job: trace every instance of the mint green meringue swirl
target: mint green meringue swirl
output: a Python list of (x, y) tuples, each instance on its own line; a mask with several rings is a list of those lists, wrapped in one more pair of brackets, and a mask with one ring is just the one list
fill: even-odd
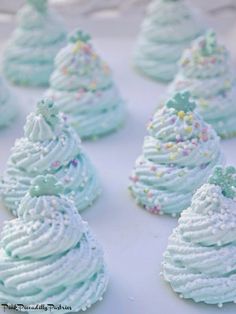
[[(50, 304), (66, 306), (70, 306), (71, 310), (61, 310), (60, 313), (75, 312), (86, 309), (102, 298), (108, 284), (108, 277), (104, 262), (102, 250), (92, 234), (88, 229), (87, 224), (83, 222), (74, 205), (68, 198), (61, 196), (46, 196), (32, 197), (27, 193), (21, 203), (18, 210), (19, 217), (5, 223), (1, 236), (0, 263), (0, 299), (1, 303), (20, 304), (33, 306), (37, 304)], [(53, 314), (58, 311), (52, 310)]]
[(65, 41), (66, 33), (63, 24), (60, 19), (50, 8), (46, 8), (46, 10), (38, 10), (33, 4), (28, 3), (18, 12), (18, 27), (14, 32), (8, 43), (4, 53), (3, 64), (3, 69), (6, 76), (9, 80), (18, 85), (35, 86), (44, 86), (48, 85), (50, 75), (53, 70), (53, 65), (54, 59), (58, 51), (63, 45)]
[(36, 175), (42, 174), (54, 174), (64, 185), (65, 191), (70, 198), (74, 199), (78, 210), (82, 210), (89, 206), (93, 203), (100, 193), (100, 185), (94, 168), (86, 155), (82, 150), (80, 140), (76, 132), (67, 125), (62, 115), (58, 115), (58, 120), (53, 124), (49, 123), (43, 115), (37, 111), (28, 116), (24, 127), (25, 137), (17, 140), (12, 150), (0, 187), (3, 204), (17, 216), (17, 208), (21, 199), (28, 191), (31, 181)]
[(197, 37), (203, 32), (203, 28), (193, 12), (191, 10), (183, 1), (173, 1), (153, 0), (148, 8), (146, 17), (142, 25), (136, 48), (134, 54), (134, 63), (138, 70), (153, 79), (165, 82), (171, 81), (174, 77), (178, 70), (177, 61), (179, 60), (184, 49), (188, 47), (190, 42)]
[(236, 301), (236, 282), (235, 273), (236, 265), (234, 256), (236, 252), (236, 237), (235, 230), (236, 222), (235, 201), (223, 195), (220, 187), (212, 184), (204, 184), (193, 196), (191, 207), (182, 212), (178, 225), (171, 235), (166, 252), (164, 254), (163, 271), (164, 277), (171, 285), (174, 291), (181, 294), (185, 298), (190, 298), (197, 302), (204, 302), (210, 304), (217, 304), (221, 306), (223, 303)]
[(225, 47), (215, 42), (215, 48), (208, 54), (204, 54), (204, 46), (207, 40), (209, 32), (206, 33), (206, 34), (195, 41), (190, 48), (186, 49), (180, 61), (180, 67), (179, 72), (174, 81), (169, 88), (169, 93), (171, 94), (178, 91), (189, 90), (198, 103), (198, 110), (205, 120), (213, 126), (219, 135), (223, 138), (228, 138), (234, 136), (236, 133), (236, 121), (235, 117), (236, 113), (236, 106), (234, 105), (234, 101), (236, 93), (236, 78), (233, 72), (229, 53)]
[(106, 63), (95, 53), (89, 41), (84, 41), (78, 40), (69, 41), (67, 46), (60, 51), (56, 57), (55, 62), (55, 69), (50, 80), (50, 89), (46, 92), (46, 96), (54, 99), (59, 109), (67, 115), (69, 123), (74, 127), (82, 138), (95, 138), (99, 136), (104, 135), (119, 128), (123, 124), (125, 112), (123, 100), (121, 98), (118, 90), (114, 84), (110, 70)]
[(192, 194), (197, 188), (203, 184), (211, 173), (214, 166), (222, 162), (222, 156), (220, 150), (218, 137), (212, 128), (204, 122), (197, 112), (189, 112), (185, 113), (182, 111), (178, 112), (173, 108), (167, 108), (166, 106), (156, 112), (148, 126), (148, 134), (144, 140), (142, 155), (137, 159), (130, 178), (131, 180), (130, 190), (137, 202), (147, 210), (153, 213), (165, 213), (174, 215), (178, 214), (190, 204)]

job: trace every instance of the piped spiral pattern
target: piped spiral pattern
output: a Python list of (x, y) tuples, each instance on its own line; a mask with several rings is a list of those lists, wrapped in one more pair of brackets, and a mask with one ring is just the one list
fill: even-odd
[[(73, 202), (61, 195), (43, 195), (44, 188), (40, 192), (40, 185), (33, 188), (38, 191), (38, 196), (33, 196), (29, 193), (24, 197), (18, 209), (18, 218), (5, 222), (1, 236), (0, 263), (0, 299), (1, 303), (22, 304), (32, 306), (39, 304), (52, 304), (63, 307), (58, 313), (75, 312), (86, 309), (102, 298), (108, 284), (108, 277), (101, 248), (85, 222), (83, 222)], [(41, 176), (47, 180), (48, 176)], [(53, 313), (58, 311), (52, 309)]]
[(50, 80), (50, 88), (45, 95), (54, 99), (59, 109), (67, 115), (69, 123), (76, 129), (82, 138), (96, 138), (115, 130), (123, 124), (125, 112), (124, 108), (124, 104), (116, 87), (113, 81), (109, 67), (94, 51), (91, 44), (88, 36), (80, 31), (75, 31), (68, 40), (68, 45), (61, 50), (56, 57), (55, 62), (55, 68)]
[[(214, 130), (207, 124), (203, 120), (195, 110), (191, 111), (176, 110), (176, 108), (165, 106), (157, 111), (149, 123), (147, 129), (148, 133), (144, 140), (142, 155), (137, 159), (132, 173), (130, 178), (131, 180), (130, 190), (137, 202), (139, 204), (149, 211), (156, 214), (165, 213), (175, 215), (179, 213), (190, 205), (192, 193), (200, 186), (204, 183), (215, 165), (222, 162), (222, 157), (219, 146), (219, 140)], [(178, 93), (175, 97), (181, 103), (184, 110), (184, 98), (178, 99)]]
[(191, 41), (199, 36), (203, 32), (203, 28), (193, 12), (190, 9), (183, 1), (175, 1), (153, 0), (147, 10), (147, 15), (142, 25), (134, 55), (134, 64), (142, 73), (154, 79), (166, 82), (171, 81), (174, 77), (178, 69), (177, 62), (180, 58), (184, 49), (188, 47)]
[(189, 90), (198, 103), (198, 109), (203, 118), (214, 127), (218, 134), (223, 138), (228, 138), (236, 135), (236, 107), (234, 103), (236, 92), (236, 78), (233, 72), (229, 53), (223, 45), (218, 44), (215, 33), (210, 30), (194, 42), (193, 43), (191, 48), (186, 49), (180, 61), (180, 65), (179, 72), (174, 81), (169, 88), (169, 93), (171, 94), (178, 91)]
[(38, 3), (43, 1), (27, 1), (28, 3), (18, 12), (18, 26), (11, 37), (5, 49), (3, 61), (3, 70), (7, 78), (15, 84), (29, 86), (47, 86), (49, 82), (49, 77), (53, 70), (53, 63), (56, 55), (60, 48), (64, 45), (66, 37), (66, 31), (60, 19), (51, 9), (47, 7), (47, 0), (43, 9), (38, 6)]
[(170, 237), (167, 249), (164, 254), (163, 269), (163, 274), (166, 281), (169, 282), (175, 292), (179, 293), (183, 298), (190, 298), (197, 302), (204, 302), (210, 304), (217, 304), (221, 307), (224, 303), (236, 301), (236, 278), (235, 273), (236, 265), (235, 261), (236, 247), (235, 243), (236, 237), (235, 229), (236, 223), (236, 213), (235, 200), (227, 197), (223, 195), (221, 187), (214, 184), (206, 183), (194, 195), (190, 207), (182, 212), (178, 225)]
[[(36, 175), (43, 174), (53, 174), (65, 185), (65, 193), (74, 200), (78, 210), (83, 210), (93, 203), (100, 193), (100, 187), (95, 170), (87, 156), (82, 150), (80, 140), (76, 132), (67, 124), (63, 115), (51, 112), (55, 109), (53, 102), (51, 107), (47, 109), (47, 100), (43, 102), (43, 110), (38, 103), (38, 110), (28, 116), (24, 129), (25, 137), (18, 139), (12, 149), (10, 157), (7, 164), (7, 168), (3, 176), (0, 188), (2, 200), (6, 207), (10, 209), (17, 216), (17, 208), (22, 198), (28, 190), (32, 180)], [(51, 105), (49, 100), (49, 107)]]

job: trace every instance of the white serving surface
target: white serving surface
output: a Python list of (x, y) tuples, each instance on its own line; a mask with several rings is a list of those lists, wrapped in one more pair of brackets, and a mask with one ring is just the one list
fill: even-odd
[[(131, 57), (135, 38), (104, 36), (94, 38), (94, 44), (113, 69), (115, 79), (128, 106), (128, 115), (125, 127), (118, 132), (94, 142), (84, 142), (84, 147), (98, 170), (102, 182), (103, 190), (102, 196), (94, 206), (83, 213), (83, 217), (88, 221), (90, 226), (95, 232), (105, 251), (105, 257), (110, 273), (110, 283), (104, 300), (87, 311), (88, 314), (197, 314), (214, 314), (218, 313), (235, 314), (236, 304), (229, 304), (220, 309), (216, 306), (209, 306), (180, 299), (162, 279), (159, 275), (163, 253), (166, 246), (168, 237), (176, 224), (177, 220), (167, 216), (155, 216), (146, 212), (138, 207), (130, 196), (127, 189), (128, 183), (128, 177), (136, 157), (140, 154), (145, 133), (145, 125), (155, 109), (161, 96), (165, 90), (165, 86), (153, 82), (138, 75), (131, 67)], [(36, 101), (43, 94), (43, 90), (33, 90), (25, 88), (11, 87), (17, 97), (20, 113), (19, 119), (9, 128), (0, 132), (0, 173), (4, 170), (12, 146), (16, 138), (21, 136), (23, 132), (22, 128), (27, 113), (34, 109)], [(236, 139), (222, 142), (222, 149), (227, 159), (227, 163), (236, 165)], [(0, 210), (0, 229), (4, 220), (12, 217), (1, 205)], [(0, 309), (0, 314), (4, 311)]]

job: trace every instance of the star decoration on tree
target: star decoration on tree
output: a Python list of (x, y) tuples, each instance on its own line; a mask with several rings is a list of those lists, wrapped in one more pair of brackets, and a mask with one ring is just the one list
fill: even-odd
[(38, 11), (41, 12), (45, 12), (47, 9), (47, 2), (49, 1), (45, 0), (28, 0), (28, 3), (32, 6)]
[(30, 190), (30, 195), (33, 197), (37, 197), (45, 195), (52, 195), (57, 196), (63, 193), (63, 185), (59, 182), (57, 180), (54, 175), (48, 175), (44, 176), (42, 175), (38, 175), (32, 182), (32, 184)]
[(224, 170), (222, 167), (218, 166), (219, 167), (215, 167), (213, 174), (210, 176), (208, 181), (210, 184), (214, 184), (220, 186), (222, 190), (222, 194), (227, 197), (232, 199), (235, 197), (236, 193), (236, 169), (232, 166), (226, 167)]
[(195, 102), (191, 101), (190, 100), (190, 93), (186, 91), (184, 92), (179, 92), (174, 95), (173, 98), (169, 99), (166, 104), (167, 107), (169, 108), (173, 108), (178, 112), (182, 111), (186, 113), (187, 112), (191, 112), (195, 109), (196, 105)]
[(58, 123), (59, 118), (58, 117), (58, 109), (54, 106), (54, 102), (50, 99), (44, 99), (37, 103), (37, 114), (41, 114), (49, 124), (53, 125), (52, 126)]
[(90, 35), (80, 30), (77, 30), (75, 31), (71, 34), (69, 36), (69, 41), (73, 43), (75, 43), (79, 41), (82, 42), (87, 43), (90, 39), (91, 38)]
[(204, 56), (208, 56), (212, 55), (215, 51), (217, 45), (216, 36), (215, 32), (211, 30), (210, 29), (207, 33), (206, 31), (205, 39), (202, 48), (202, 53)]

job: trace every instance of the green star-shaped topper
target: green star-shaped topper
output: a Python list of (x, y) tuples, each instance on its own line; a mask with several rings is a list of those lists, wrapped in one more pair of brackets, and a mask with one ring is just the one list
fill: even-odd
[(58, 123), (59, 119), (58, 114), (58, 110), (54, 105), (54, 104), (53, 100), (45, 98), (38, 102), (37, 107), (37, 114), (41, 114), (45, 119), (47, 122), (53, 126)]
[(196, 105), (195, 102), (191, 101), (190, 100), (190, 93), (187, 91), (183, 91), (185, 92), (179, 92), (174, 95), (173, 98), (169, 99), (166, 104), (167, 107), (169, 108), (173, 108), (177, 111), (184, 111), (185, 113), (187, 112), (191, 112), (195, 109)]
[(75, 43), (79, 41), (82, 42), (87, 43), (90, 39), (91, 38), (89, 34), (86, 33), (79, 29), (76, 30), (69, 35), (68, 40), (73, 43)]
[(222, 190), (222, 194), (227, 197), (232, 199), (235, 197), (236, 193), (236, 169), (232, 166), (226, 167), (224, 170), (221, 166), (217, 166), (214, 170), (213, 174), (210, 176), (208, 181), (210, 184), (214, 184), (220, 186)]
[(205, 37), (202, 48), (202, 53), (204, 56), (208, 56), (212, 55), (215, 51), (217, 45), (216, 36), (215, 32), (212, 30), (210, 30), (206, 32)]
[(47, 195), (53, 195), (58, 196), (63, 193), (63, 185), (59, 182), (58, 181), (55, 176), (49, 174), (44, 176), (42, 175), (37, 176), (32, 182), (30, 190), (30, 195), (33, 197), (37, 197)]
[(28, 3), (32, 6), (38, 11), (41, 12), (45, 12), (47, 9), (47, 2), (49, 1), (45, 0), (28, 0)]

